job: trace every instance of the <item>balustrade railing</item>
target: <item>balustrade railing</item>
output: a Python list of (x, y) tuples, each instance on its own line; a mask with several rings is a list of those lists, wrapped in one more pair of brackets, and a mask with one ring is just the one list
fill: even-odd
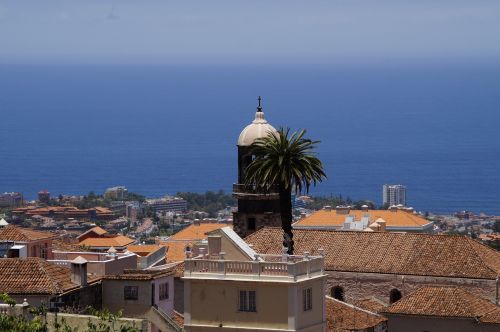
[(296, 255), (289, 261), (284, 259), (280, 256), (283, 261), (278, 261), (277, 257), (269, 257), (272, 261), (236, 261), (217, 259), (213, 259), (199, 258), (189, 259), (185, 261), (185, 275), (187, 276), (193, 273), (207, 273), (229, 275), (275, 276), (279, 276), (293, 278), (314, 273), (323, 272), (323, 257), (309, 257), (298, 260)]

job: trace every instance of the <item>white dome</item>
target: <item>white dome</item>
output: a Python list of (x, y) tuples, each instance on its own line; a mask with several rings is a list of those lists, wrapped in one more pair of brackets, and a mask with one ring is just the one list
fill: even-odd
[(264, 112), (258, 110), (255, 115), (255, 120), (249, 125), (244, 128), (239, 137), (237, 145), (240, 146), (250, 146), (256, 139), (266, 137), (270, 132), (276, 134), (277, 134), (277, 130), (271, 125), (267, 121), (264, 116)]

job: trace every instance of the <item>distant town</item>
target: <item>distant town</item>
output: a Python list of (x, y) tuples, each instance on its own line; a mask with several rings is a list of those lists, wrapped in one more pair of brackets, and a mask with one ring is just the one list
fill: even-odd
[[(289, 183), (258, 185), (260, 170), (253, 167), (260, 161), (268, 162), (270, 157), (259, 159), (252, 149), (258, 144), (285, 144), (287, 149), (312, 143), (298, 135), (275, 129), (265, 120), (259, 97), (255, 120), (241, 131), (237, 145), (238, 178), (231, 192), (181, 193), (149, 199), (122, 186), (111, 187), (103, 192), (72, 196), (40, 190), (35, 201), (24, 200), (22, 193), (3, 193), (0, 197), (0, 325), (6, 331), (178, 332), (185, 331), (377, 331), (498, 331), (500, 324), (500, 264), (499, 239), (500, 217), (461, 211), (447, 216), (417, 211), (408, 205), (405, 184), (381, 184), (382, 207), (367, 200), (356, 201), (343, 196), (317, 197), (295, 194)], [(302, 158), (306, 163), (273, 168), (278, 171), (293, 165), (297, 175), (303, 167), (310, 166), (294, 183), (296, 190), (324, 176), (319, 159), (303, 150)]]
[[(186, 192), (155, 198), (148, 198), (128, 190), (125, 186), (110, 187), (102, 194), (91, 192), (85, 195), (71, 196), (60, 194), (54, 196), (47, 190), (38, 191), (38, 200), (25, 201), (22, 193), (14, 192), (0, 194), (0, 218), (2, 222), (38, 230), (47, 230), (62, 235), (65, 241), (72, 242), (80, 233), (98, 225), (110, 233), (118, 233), (127, 235), (142, 243), (155, 243), (162, 237), (169, 236), (194, 223), (219, 223), (231, 225), (233, 221), (233, 212), (237, 211), (237, 201), (232, 195), (220, 190), (216, 192), (209, 191), (203, 194)], [(406, 205), (406, 187), (402, 185), (382, 185), (382, 205), (378, 207), (370, 200), (353, 201), (350, 197), (335, 196), (329, 197), (293, 196), (292, 204), (293, 208), (294, 228), (299, 229), (310, 227), (335, 230), (365, 231), (370, 229), (381, 230), (381, 224), (386, 225), (383, 229), (389, 231), (422, 232), (438, 234), (462, 234), (481, 241), (500, 250), (500, 216), (488, 215), (482, 213), (476, 214), (470, 211), (458, 211), (450, 215), (442, 215), (429, 212), (416, 211)], [(319, 219), (324, 214), (328, 215), (327, 220)]]

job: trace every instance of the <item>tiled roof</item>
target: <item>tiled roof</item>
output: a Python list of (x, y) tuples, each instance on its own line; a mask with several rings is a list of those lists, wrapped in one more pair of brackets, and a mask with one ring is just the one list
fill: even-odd
[(159, 245), (131, 245), (127, 247), (127, 250), (136, 254), (140, 256), (147, 256), (152, 253), (155, 252), (165, 246)]
[(23, 228), (11, 225), (0, 228), (0, 241), (11, 241), (28, 242), (40, 240), (45, 239), (55, 238), (59, 235), (51, 233), (39, 231), (35, 231), (27, 228)]
[[(71, 274), (70, 269), (50, 263), (40, 258), (27, 258), (23, 259), (15, 258), (4, 258), (0, 260), (0, 293), (17, 294), (58, 294), (80, 287), (71, 282)], [(88, 277), (88, 283), (95, 282), (98, 278)]]
[(479, 318), (482, 323), (495, 324), (500, 324), (500, 308), (498, 307), (494, 310), (493, 310), (490, 312)]
[(107, 231), (98, 226), (96, 226), (86, 231), (77, 237), (77, 239), (79, 239), (85, 236), (85, 235), (92, 234), (92, 233), (101, 236), (99, 235), (103, 235), (109, 232), (107, 232)]
[[(295, 252), (300, 253), (307, 251), (313, 254), (318, 254), (318, 249), (325, 249), (325, 270), (414, 275), (458, 277), (485, 279), (495, 279), (500, 273), (500, 252), (464, 236), (433, 235), (425, 234), (385, 232), (364, 232), (309, 230), (294, 230)], [(267, 227), (261, 229), (250, 235), (244, 240), (248, 243), (252, 244), (255, 251), (262, 254), (282, 254), (282, 229)]]
[(361, 308), (375, 313), (379, 313), (387, 308), (387, 304), (380, 300), (374, 297), (367, 297), (369, 298), (365, 298), (358, 301), (356, 301), (356, 306), (360, 307)]
[(181, 262), (173, 267), (174, 275), (175, 277), (180, 278), (184, 276), (185, 264), (183, 260), (182, 262)]
[(500, 310), (496, 305), (489, 301), (473, 294), (459, 287), (432, 287), (423, 287), (397, 301), (385, 310), (384, 313), (391, 314), (416, 315), (429, 316), (468, 318), (481, 317), (487, 315), (486, 318), (490, 322), (500, 323), (498, 310)]
[(118, 236), (106, 237), (87, 238), (80, 242), (79, 245), (90, 247), (123, 247), (128, 245), (134, 243), (135, 240), (122, 235), (116, 235)]
[(338, 214), (335, 209), (329, 210), (324, 210), (324, 209), (315, 212), (311, 215), (295, 223), (293, 227), (327, 227), (342, 226), (348, 215), (355, 216), (355, 220), (359, 220), (366, 214), (370, 214), (370, 222), (374, 222), (378, 219), (381, 218), (386, 221), (386, 227), (398, 227), (421, 228), (431, 222), (416, 214), (402, 210), (391, 211), (389, 210), (370, 210), (366, 211), (360, 210), (350, 210), (348, 214)]
[(178, 326), (183, 327), (184, 325), (184, 315), (174, 310), (174, 311), (171, 318), (173, 319), (175, 323), (177, 323)]
[(185, 250), (186, 246), (192, 246), (192, 243), (188, 241), (182, 241), (178, 242), (161, 242), (160, 244), (166, 245), (168, 247), (166, 256), (167, 260), (167, 262), (173, 262), (184, 261), (186, 257)]
[(177, 233), (171, 236), (167, 241), (174, 240), (190, 240), (188, 241), (197, 240), (201, 240), (207, 238), (206, 233), (210, 232), (214, 230), (228, 226), (227, 224), (221, 223), (202, 223), (198, 224), (193, 224), (183, 229)]
[(187, 245), (192, 246), (193, 243), (197, 241), (202, 240), (207, 238), (207, 233), (229, 226), (224, 223), (201, 223), (199, 224), (194, 224), (187, 227), (175, 234), (170, 237), (165, 241), (161, 241), (160, 244), (168, 246), (167, 255), (167, 262), (171, 262), (182, 261), (186, 258), (185, 253), (185, 249)]
[(59, 239), (52, 241), (52, 250), (55, 251), (70, 251), (75, 252), (90, 251), (86, 247), (78, 245), (79, 244), (69, 243), (63, 242), (63, 241)]
[(325, 300), (326, 308), (326, 313), (327, 327), (328, 331), (335, 332), (345, 331), (362, 330), (374, 327), (386, 321), (387, 319), (375, 313), (362, 309), (327, 296)]

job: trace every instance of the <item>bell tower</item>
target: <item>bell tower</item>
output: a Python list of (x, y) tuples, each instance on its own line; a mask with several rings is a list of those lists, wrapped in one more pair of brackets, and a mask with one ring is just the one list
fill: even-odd
[(278, 191), (272, 189), (267, 190), (250, 185), (245, 185), (245, 181), (246, 169), (252, 161), (252, 156), (250, 152), (250, 146), (256, 139), (264, 137), (271, 133), (277, 133), (276, 129), (268, 123), (264, 116), (263, 109), (261, 105), (261, 98), (259, 95), (257, 109), (255, 114), (255, 118), (252, 123), (245, 127), (241, 133), (237, 142), (238, 164), (238, 182), (233, 185), (233, 196), (237, 198), (238, 202), (238, 210), (233, 215), (233, 220), (234, 230), (239, 236), (243, 238), (265, 226), (270, 226), (281, 227), (279, 196)]

